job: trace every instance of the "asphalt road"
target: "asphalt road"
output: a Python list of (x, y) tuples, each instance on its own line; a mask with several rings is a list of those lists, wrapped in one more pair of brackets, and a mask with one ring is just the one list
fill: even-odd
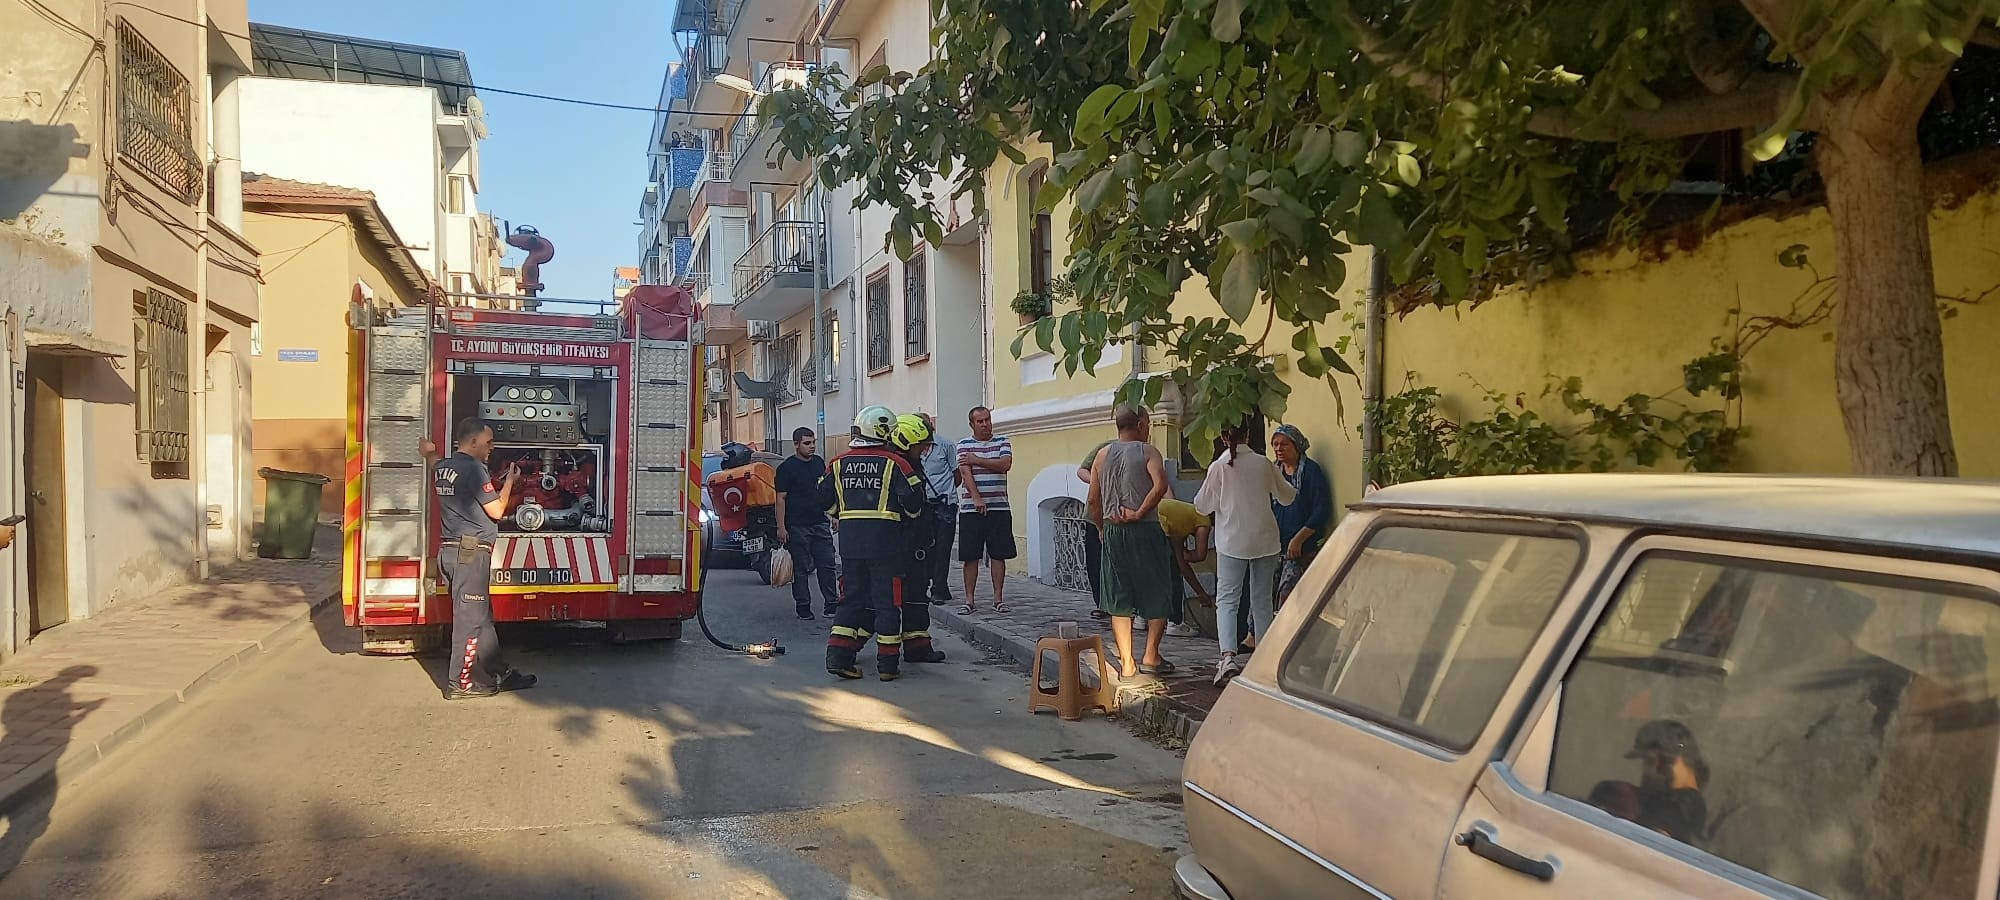
[(951, 660), (890, 682), (837, 682), (821, 670), (826, 623), (794, 620), (788, 596), (740, 572), (719, 572), (710, 586), (710, 621), (727, 641), (780, 637), (792, 652), (765, 662), (716, 650), (693, 629), (677, 644), (610, 646), (541, 633), (511, 634), (513, 664), (542, 676), (538, 688), (490, 699), (445, 703), (437, 692), (439, 661), (364, 657), (333, 606), (299, 640), (200, 698), (167, 727), (150, 732), (43, 804), (14, 811), (0, 845), (0, 898), (85, 897), (1014, 898), (1171, 897), (1170, 868), (1181, 843), (1177, 759), (1101, 719), (1074, 723), (1025, 713), (1026, 675), (957, 641), (941, 641)]

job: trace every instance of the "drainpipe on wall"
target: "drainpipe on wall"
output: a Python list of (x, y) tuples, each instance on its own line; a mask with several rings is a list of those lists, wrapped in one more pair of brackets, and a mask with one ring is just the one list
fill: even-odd
[(208, 445), (206, 404), (208, 375), (206, 346), (209, 291), (208, 279), (210, 232), (206, 199), (207, 191), (206, 164), (212, 156), (212, 121), (215, 109), (213, 84), (209, 74), (207, 0), (196, 0), (194, 20), (201, 24), (194, 29), (196, 49), (195, 66), (207, 102), (200, 129), (200, 151), (197, 158), (203, 162), (204, 177), (195, 200), (197, 251), (195, 282), (196, 301), (189, 333), (189, 391), (190, 413), (188, 467), (194, 495), (195, 531), (193, 541), (194, 575), (197, 581), (209, 578), (210, 549), (208, 515), (207, 464)]
[(1365, 494), (1371, 481), (1374, 460), (1381, 452), (1383, 432), (1380, 410), (1383, 399), (1385, 306), (1388, 281), (1386, 254), (1378, 247), (1371, 252), (1370, 280), (1366, 298), (1364, 342), (1364, 412), (1361, 475)]
[[(818, 183), (818, 155), (810, 158), (811, 172), (809, 176), (816, 183), (817, 211), (821, 230), (818, 239), (818, 248), (823, 255), (816, 269), (825, 273), (823, 277), (817, 277), (814, 296), (814, 332), (817, 337), (816, 352), (821, 352), (826, 362), (827, 374), (820, 377), (820, 391), (816, 392), (819, 447), (827, 447), (824, 395), (824, 387), (828, 376), (833, 374), (834, 348), (828, 345), (831, 335), (824, 332), (824, 321), (821, 311), (825, 292), (831, 290), (831, 230), (830, 195), (833, 187)], [(822, 70), (826, 65), (825, 52), (829, 43), (842, 46), (850, 53), (849, 62), (859, 57), (859, 38), (829, 40), (822, 34), (816, 37), (815, 57)], [(855, 413), (866, 406), (866, 399), (860, 396), (866, 377), (857, 365), (857, 376), (847, 388), (856, 392)], [(854, 230), (853, 258), (858, 266), (861, 259), (859, 227)], [(848, 333), (856, 333), (856, 322), (850, 321)], [(849, 295), (852, 301), (853, 285), (851, 271)], [(850, 302), (847, 309), (856, 310), (857, 304)]]

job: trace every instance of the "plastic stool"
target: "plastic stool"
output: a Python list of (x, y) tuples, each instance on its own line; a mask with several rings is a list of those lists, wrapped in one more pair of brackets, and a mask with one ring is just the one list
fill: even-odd
[[(1031, 714), (1043, 708), (1053, 708), (1063, 720), (1074, 721), (1081, 719), (1084, 709), (1098, 708), (1109, 714), (1114, 711), (1116, 691), (1109, 674), (1101, 634), (1072, 638), (1048, 636), (1040, 638), (1037, 644), (1032, 672), (1028, 708)], [(1043, 667), (1044, 653), (1052, 650), (1058, 655), (1059, 669), (1055, 691), (1043, 689)], [(1087, 690), (1082, 683), (1081, 655), (1086, 651), (1096, 651), (1097, 688)]]

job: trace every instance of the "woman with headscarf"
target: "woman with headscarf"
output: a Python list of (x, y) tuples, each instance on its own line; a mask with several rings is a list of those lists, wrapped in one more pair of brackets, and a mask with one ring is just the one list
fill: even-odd
[(1277, 583), (1276, 606), (1282, 606), (1324, 542), (1333, 514), (1332, 486), (1322, 467), (1307, 455), (1311, 443), (1295, 425), (1283, 424), (1278, 427), (1270, 442), (1280, 473), (1296, 491), (1296, 496), (1289, 504), (1273, 499), (1272, 504), (1283, 546), (1283, 561)]

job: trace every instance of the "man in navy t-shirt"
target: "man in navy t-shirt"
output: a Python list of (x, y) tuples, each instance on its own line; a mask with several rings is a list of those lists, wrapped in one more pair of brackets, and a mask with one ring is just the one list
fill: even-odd
[(777, 467), (774, 486), (778, 493), (779, 538), (792, 556), (795, 574), (791, 586), (797, 618), (807, 620), (813, 619), (811, 592), (807, 575), (816, 572), (822, 596), (822, 616), (833, 617), (839, 596), (838, 576), (833, 533), (821, 495), (821, 482), (827, 472), (827, 462), (816, 453), (817, 441), (814, 429), (801, 427), (793, 432), (794, 454)]

